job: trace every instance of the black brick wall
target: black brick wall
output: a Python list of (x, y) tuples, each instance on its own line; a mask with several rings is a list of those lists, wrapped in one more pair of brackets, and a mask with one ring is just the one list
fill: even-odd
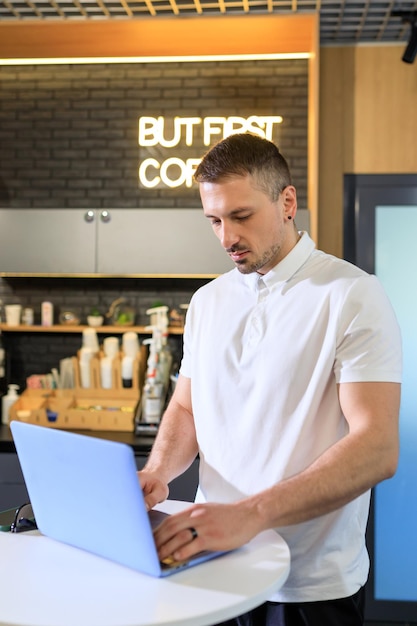
[[(200, 206), (197, 188), (165, 188), (146, 189), (138, 185), (138, 165), (149, 153), (138, 145), (138, 118), (142, 116), (219, 116), (282, 115), (284, 120), (274, 137), (292, 170), (301, 209), (307, 206), (307, 166), (308, 62), (304, 60), (268, 61), (138, 64), (103, 64), (0, 67), (0, 208), (136, 208)], [(84, 317), (92, 305), (98, 305), (105, 311), (113, 299), (124, 295), (137, 310), (137, 324), (146, 324), (145, 310), (158, 298), (172, 308), (187, 301), (202, 281), (149, 279), (0, 279), (0, 298), (4, 303), (17, 302), (35, 309), (35, 323), (40, 320), (40, 302), (50, 300), (54, 303), (56, 320), (60, 310), (77, 308)], [(73, 354), (79, 345), (79, 336), (43, 335), (5, 333), (10, 373), (15, 382), (21, 382), (29, 373), (43, 373), (56, 366), (59, 358)], [(201, 143), (190, 156), (197, 158), (207, 149)]]
[[(200, 206), (197, 187), (190, 189), (145, 189), (138, 186), (138, 166), (144, 150), (138, 146), (138, 118), (144, 115), (172, 117), (178, 116), (282, 115), (284, 120), (274, 137), (292, 169), (301, 208), (306, 208), (308, 68), (305, 60), (269, 61), (95, 65), (65, 65), (0, 67), (0, 207), (121, 208), (163, 206)], [(207, 148), (201, 144), (193, 146), (197, 159)]]

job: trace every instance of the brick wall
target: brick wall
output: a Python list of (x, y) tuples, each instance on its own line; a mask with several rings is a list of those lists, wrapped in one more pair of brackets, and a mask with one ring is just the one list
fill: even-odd
[[(176, 116), (219, 116), (282, 115), (284, 121), (273, 137), (289, 162), (298, 192), (300, 208), (306, 208), (308, 88), (308, 66), (305, 60), (264, 61), (189, 63), (68, 65), (0, 67), (0, 208), (136, 208), (200, 206), (197, 187), (144, 189), (138, 183), (138, 167), (141, 160), (155, 151), (138, 147), (138, 118), (145, 115), (170, 119)], [(146, 323), (144, 312), (155, 299), (161, 300), (171, 307), (187, 301), (199, 283), (192, 280), (86, 279), (33, 279), (0, 279), (0, 297), (4, 303), (17, 302), (35, 309), (35, 321), (39, 320), (41, 300), (49, 299), (54, 303), (57, 316), (60, 310), (78, 308), (84, 317), (93, 304), (106, 309), (112, 300), (122, 295), (136, 308), (138, 324)], [(72, 354), (79, 343), (78, 336), (26, 335), (10, 335), (6, 339), (13, 377), (20, 382), (27, 374), (44, 372), (57, 365), (57, 359)], [(200, 157), (207, 148), (201, 144), (193, 146), (195, 159)]]
[[(284, 120), (274, 137), (284, 155), (288, 158), (299, 194), (300, 208), (306, 208), (308, 83), (307, 60), (279, 61), (89, 65), (0, 67), (0, 207), (31, 207), (118, 208), (164, 206), (200, 206), (196, 185), (191, 189), (143, 189), (138, 185), (138, 169), (140, 154), (138, 143), (138, 118), (144, 115), (173, 117), (178, 116), (282, 115)], [(196, 145), (195, 158), (199, 157), (207, 148)]]

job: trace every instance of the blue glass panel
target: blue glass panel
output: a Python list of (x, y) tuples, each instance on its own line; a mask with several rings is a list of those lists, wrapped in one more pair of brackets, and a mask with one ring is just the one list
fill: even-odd
[(399, 467), (395, 477), (378, 485), (375, 491), (375, 598), (381, 600), (417, 601), (417, 385), (417, 247), (416, 243), (417, 223), (417, 206), (377, 206), (375, 216), (375, 272), (386, 289), (396, 312), (402, 330), (404, 358), (404, 371), (400, 419), (400, 437), (401, 447)]

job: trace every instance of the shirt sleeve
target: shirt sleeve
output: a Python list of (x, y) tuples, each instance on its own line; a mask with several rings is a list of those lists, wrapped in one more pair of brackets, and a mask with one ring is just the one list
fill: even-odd
[(402, 346), (400, 328), (393, 308), (382, 286), (377, 278), (371, 275), (363, 275), (355, 280), (348, 292), (341, 308), (334, 370), (337, 383), (360, 382), (401, 382), (402, 372)]

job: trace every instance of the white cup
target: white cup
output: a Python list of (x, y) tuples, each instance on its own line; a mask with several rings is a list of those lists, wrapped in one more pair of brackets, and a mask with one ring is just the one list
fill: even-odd
[(113, 358), (119, 354), (119, 350), (120, 348), (119, 343), (119, 339), (116, 337), (109, 336), (104, 339), (103, 344), (103, 348), (105, 356)]
[(139, 341), (138, 336), (136, 332), (125, 332), (122, 337), (122, 343), (123, 351), (124, 355), (134, 358), (136, 358), (137, 354), (139, 350)]
[(96, 331), (92, 328), (84, 328), (83, 333), (82, 348), (90, 348), (93, 352), (97, 353), (99, 350), (99, 346), (98, 339)]
[(20, 304), (12, 304), (8, 305), (5, 305), (6, 324), (10, 326), (19, 326), (20, 322), (22, 307)]

